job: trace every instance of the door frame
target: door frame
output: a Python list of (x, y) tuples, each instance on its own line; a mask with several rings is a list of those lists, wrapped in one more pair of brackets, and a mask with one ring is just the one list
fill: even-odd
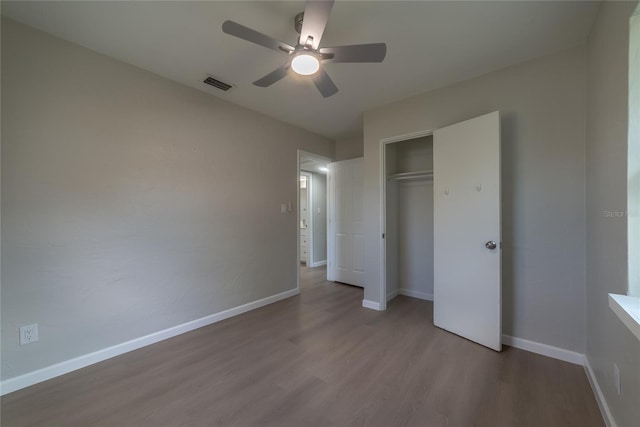
[[(313, 176), (310, 172), (304, 171), (300, 171), (300, 176), (304, 176), (307, 177), (307, 210), (308, 214), (307, 223), (307, 237), (308, 247), (307, 251), (308, 255), (306, 266), (309, 267), (313, 266), (314, 263), (313, 258), (313, 211)], [(300, 199), (298, 202), (298, 215), (300, 215), (299, 207)], [(300, 217), (298, 220), (298, 226), (300, 223)], [(300, 188), (298, 188), (298, 193), (300, 192)], [(299, 260), (300, 263), (300, 257)]]
[(384, 311), (387, 307), (387, 285), (386, 274), (387, 270), (386, 237), (386, 220), (387, 216), (386, 211), (387, 204), (386, 177), (386, 146), (389, 144), (425, 137), (433, 135), (436, 129), (428, 129), (407, 134), (403, 134), (390, 137), (384, 138), (379, 141), (379, 153), (380, 199), (380, 222), (379, 226), (380, 246), (380, 301), (376, 310)]
[[(296, 173), (295, 181), (296, 185), (296, 222), (295, 226), (296, 230), (295, 232), (296, 238), (296, 264), (295, 262), (296, 270), (296, 288), (299, 293), (300, 289), (300, 214), (299, 210), (300, 202), (300, 193), (299, 189), (300, 183), (300, 175), (301, 171), (300, 166), (301, 158), (307, 158), (327, 163), (332, 163), (334, 160), (330, 158), (303, 150), (299, 149), (297, 150)], [(329, 255), (327, 252), (327, 261)], [(328, 214), (327, 219), (328, 221)]]

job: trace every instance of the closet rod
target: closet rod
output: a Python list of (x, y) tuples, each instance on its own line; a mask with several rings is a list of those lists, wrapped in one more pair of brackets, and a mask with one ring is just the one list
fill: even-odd
[(394, 174), (388, 177), (389, 180), (393, 179), (394, 180), (405, 180), (412, 179), (429, 178), (433, 178), (433, 171), (420, 171), (418, 172), (412, 172), (400, 173)]

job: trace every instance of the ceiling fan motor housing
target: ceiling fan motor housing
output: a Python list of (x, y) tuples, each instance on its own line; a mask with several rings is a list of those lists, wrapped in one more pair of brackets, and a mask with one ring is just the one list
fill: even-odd
[(320, 61), (336, 63), (347, 63), (382, 62), (386, 54), (386, 44), (380, 43), (326, 47), (320, 48), (320, 42), (328, 21), (335, 0), (307, 0), (304, 12), (297, 14), (294, 19), (294, 28), (300, 35), (295, 47), (237, 23), (229, 20), (225, 21), (222, 26), (222, 30), (228, 34), (289, 56), (287, 62), (277, 69), (253, 83), (260, 87), (268, 87), (289, 75), (290, 69), (301, 75), (309, 75), (315, 86), (325, 98), (333, 95), (339, 91), (324, 68), (320, 66)]

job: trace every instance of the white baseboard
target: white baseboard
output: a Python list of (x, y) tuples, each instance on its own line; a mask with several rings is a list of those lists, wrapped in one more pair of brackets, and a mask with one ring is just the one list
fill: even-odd
[(387, 302), (399, 295), (402, 295), (420, 299), (429, 301), (433, 301), (433, 294), (429, 293), (426, 293), (418, 291), (406, 289), (398, 289), (387, 294)]
[(564, 361), (583, 366), (584, 364), (584, 354), (552, 346), (545, 344), (503, 334), (502, 337), (502, 343), (509, 346)]
[(376, 302), (364, 299), (363, 298), (362, 305), (365, 308), (376, 310), (378, 311), (382, 311), (384, 310), (381, 305), (381, 304)]
[(0, 384), (0, 395), (4, 395), (38, 383), (105, 360), (158, 342), (226, 319), (299, 294), (299, 289), (293, 289), (239, 306), (232, 308), (179, 325), (141, 337), (84, 355), (18, 376), (4, 380)]
[(615, 420), (608, 406), (605, 398), (600, 387), (594, 372), (591, 366), (587, 357), (585, 355), (584, 362), (584, 368), (598, 405), (604, 420), (607, 427), (617, 427)]
[(433, 294), (431, 293), (427, 293), (413, 290), (405, 289), (399, 289), (399, 294), (407, 296), (424, 300), (433, 301), (434, 299)]
[(603, 418), (607, 427), (618, 427), (611, 412), (587, 357), (583, 354), (560, 348), (507, 335), (502, 335), (502, 342), (503, 344), (524, 350), (583, 366)]
[(310, 263), (309, 266), (310, 267), (316, 267), (323, 266), (327, 264), (327, 261), (325, 260), (321, 261), (318, 261), (314, 263)]

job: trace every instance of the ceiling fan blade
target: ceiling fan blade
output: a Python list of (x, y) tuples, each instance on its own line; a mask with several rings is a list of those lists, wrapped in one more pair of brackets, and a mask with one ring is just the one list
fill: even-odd
[(313, 82), (317, 88), (325, 98), (333, 95), (338, 92), (338, 88), (336, 87), (334, 83), (324, 69), (320, 68), (312, 77)]
[(290, 67), (290, 63), (287, 63), (268, 74), (262, 78), (254, 82), (253, 84), (260, 87), (267, 87), (275, 83), (283, 78), (287, 76)]
[(317, 50), (319, 45), (330, 15), (335, 0), (308, 0), (305, 7), (304, 16), (302, 26), (300, 33), (299, 43), (305, 46), (309, 37), (312, 37), (312, 48)]
[(222, 24), (222, 29), (225, 33), (265, 47), (274, 50), (287, 53), (296, 50), (293, 46), (275, 39), (269, 36), (237, 23), (229, 20), (227, 20)]
[(386, 43), (375, 43), (371, 44), (352, 45), (344, 46), (319, 48), (319, 53), (322, 55), (334, 55), (324, 60), (324, 62), (347, 63), (355, 63), (359, 62), (363, 63), (382, 62), (386, 55)]

